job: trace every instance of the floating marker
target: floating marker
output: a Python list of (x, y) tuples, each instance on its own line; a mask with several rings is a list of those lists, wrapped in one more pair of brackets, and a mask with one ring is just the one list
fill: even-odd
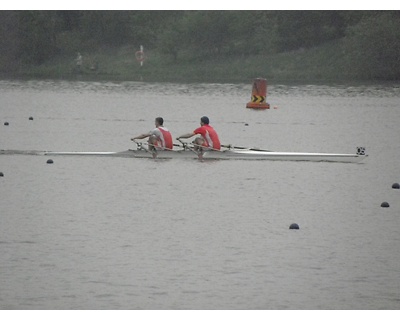
[(5, 122), (4, 125), (7, 126), (10, 124), (7, 122)]
[(251, 101), (246, 104), (247, 109), (248, 108), (259, 109), (268, 109), (270, 108), (270, 104), (266, 102), (267, 90), (267, 83), (266, 79), (260, 78), (258, 78), (254, 80), (252, 91)]
[(299, 225), (295, 223), (292, 223), (289, 228), (290, 229), (299, 229)]
[(386, 207), (390, 207), (389, 206), (388, 202), (382, 202), (381, 207), (388, 208)]
[(400, 189), (400, 184), (398, 183), (394, 183), (392, 186), (393, 189)]
[(30, 118), (29, 116), (29, 120), (33, 120), (33, 119), (32, 115)]
[(52, 164), (53, 162), (53, 160), (52, 159), (48, 159), (47, 162), (47, 164)]
[(4, 176), (3, 172), (0, 172), (0, 177), (3, 177)]

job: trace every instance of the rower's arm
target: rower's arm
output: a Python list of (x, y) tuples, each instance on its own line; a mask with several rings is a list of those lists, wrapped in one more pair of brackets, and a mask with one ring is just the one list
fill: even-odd
[(150, 134), (141, 134), (141, 135), (131, 138), (132, 142), (133, 141), (136, 139), (143, 139), (150, 136)]
[(192, 133), (185, 134), (180, 136), (177, 138), (176, 138), (177, 140), (181, 139), (185, 139), (190, 138), (196, 134), (192, 132)]

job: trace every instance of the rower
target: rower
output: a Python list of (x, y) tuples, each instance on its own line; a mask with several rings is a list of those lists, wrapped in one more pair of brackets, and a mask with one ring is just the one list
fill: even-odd
[(217, 133), (213, 127), (209, 125), (209, 119), (206, 115), (200, 118), (200, 126), (192, 132), (182, 135), (177, 138), (178, 142), (181, 139), (187, 139), (192, 137), (196, 135), (201, 135), (197, 137), (193, 142), (195, 151), (201, 153), (206, 150), (214, 150), (219, 151), (221, 147), (220, 141)]
[(163, 126), (164, 121), (162, 117), (156, 117), (155, 120), (155, 128), (150, 131), (150, 132), (139, 135), (130, 139), (136, 143), (136, 139), (143, 139), (148, 137), (148, 150), (152, 152), (154, 156), (158, 150), (173, 150), (173, 140), (172, 136), (170, 132), (167, 128)]

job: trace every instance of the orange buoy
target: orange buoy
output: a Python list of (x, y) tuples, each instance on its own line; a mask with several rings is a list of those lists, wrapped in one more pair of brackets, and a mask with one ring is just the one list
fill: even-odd
[(267, 83), (266, 79), (260, 78), (258, 78), (254, 80), (252, 91), (251, 101), (246, 104), (247, 109), (248, 108), (259, 109), (268, 109), (270, 108), (270, 104), (266, 102), (267, 90)]

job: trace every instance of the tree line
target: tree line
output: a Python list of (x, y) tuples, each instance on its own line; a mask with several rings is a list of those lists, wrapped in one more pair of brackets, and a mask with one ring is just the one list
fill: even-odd
[(77, 51), (94, 52), (103, 48), (110, 48), (133, 44), (137, 47), (142, 44), (146, 48), (169, 56), (175, 61), (187, 59), (218, 59), (230, 56), (268, 55), (312, 48), (331, 41), (339, 41), (352, 67), (384, 73), (391, 72), (391, 77), (400, 79), (400, 13), (396, 11), (60, 11), (0, 11), (0, 67), (4, 70), (10, 70), (22, 64), (38, 65), (60, 56), (75, 55)]

